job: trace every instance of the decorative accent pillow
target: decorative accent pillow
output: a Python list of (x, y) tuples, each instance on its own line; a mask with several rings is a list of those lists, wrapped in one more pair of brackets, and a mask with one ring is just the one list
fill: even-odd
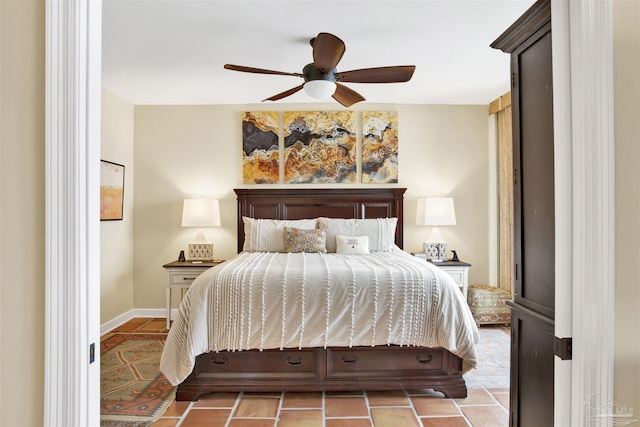
[(243, 251), (252, 252), (285, 252), (285, 237), (284, 227), (293, 227), (301, 229), (317, 229), (317, 219), (287, 220), (257, 219), (246, 217), (242, 217), (244, 225), (244, 240)]
[(285, 237), (285, 252), (289, 252), (298, 253), (302, 252), (309, 253), (326, 253), (326, 230), (315, 229), (311, 230), (288, 227), (284, 227)]
[(336, 235), (336, 254), (352, 254), (356, 255), (369, 253), (369, 240), (368, 236), (348, 236)]
[(369, 236), (369, 252), (391, 251), (395, 246), (395, 235), (397, 222), (397, 218), (353, 219), (340, 219), (320, 217), (318, 220), (318, 228), (327, 230), (327, 252), (332, 253), (336, 252), (336, 235), (351, 236)]

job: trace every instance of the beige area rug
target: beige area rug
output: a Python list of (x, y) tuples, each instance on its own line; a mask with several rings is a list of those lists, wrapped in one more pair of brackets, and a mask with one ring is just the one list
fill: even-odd
[(166, 340), (167, 333), (115, 333), (105, 337), (101, 342), (101, 427), (145, 427), (150, 425), (161, 416), (175, 398), (175, 389), (159, 370), (160, 357)]
[(509, 330), (503, 326), (492, 326), (484, 325), (479, 328), (480, 336), (480, 340), (477, 346), (478, 360), (478, 367), (466, 373), (464, 377), (468, 388), (472, 389), (483, 388), (506, 388), (510, 387), (510, 337)]

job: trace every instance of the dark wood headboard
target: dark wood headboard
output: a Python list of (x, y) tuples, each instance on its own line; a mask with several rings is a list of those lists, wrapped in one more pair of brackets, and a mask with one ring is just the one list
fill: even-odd
[(403, 248), (403, 195), (407, 188), (394, 188), (320, 189), (280, 188), (278, 189), (235, 189), (238, 205), (237, 215), (238, 225), (238, 252), (242, 251), (244, 239), (244, 228), (242, 220), (243, 216), (254, 218), (271, 219), (302, 219), (322, 217), (337, 218), (373, 218), (398, 217), (395, 242), (398, 247)]

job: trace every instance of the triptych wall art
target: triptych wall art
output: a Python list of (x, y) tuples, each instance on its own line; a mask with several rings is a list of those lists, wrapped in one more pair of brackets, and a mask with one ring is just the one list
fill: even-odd
[[(242, 119), (243, 153), (243, 184), (304, 183), (398, 183), (398, 121), (397, 112), (366, 111), (361, 113), (360, 134), (356, 133), (358, 113), (354, 111), (306, 111), (284, 112), (281, 126), (279, 122), (279, 112), (243, 112)], [(281, 161), (283, 166), (282, 175), (280, 169)], [(361, 153), (358, 157), (358, 146)]]

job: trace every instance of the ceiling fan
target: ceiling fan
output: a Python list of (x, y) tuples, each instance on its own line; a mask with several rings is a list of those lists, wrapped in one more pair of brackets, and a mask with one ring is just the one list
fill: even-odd
[(406, 82), (410, 80), (415, 70), (414, 65), (369, 68), (338, 72), (336, 68), (346, 49), (343, 41), (333, 34), (322, 32), (315, 37), (311, 39), (310, 43), (313, 48), (313, 62), (305, 66), (301, 73), (292, 73), (228, 64), (224, 65), (225, 69), (250, 73), (280, 75), (300, 77), (304, 79), (305, 83), (265, 99), (263, 102), (268, 100), (275, 101), (291, 95), (303, 89), (311, 96), (317, 98), (326, 98), (331, 96), (343, 106), (348, 107), (358, 102), (366, 100), (361, 95), (340, 82), (359, 83), (387, 83)]

